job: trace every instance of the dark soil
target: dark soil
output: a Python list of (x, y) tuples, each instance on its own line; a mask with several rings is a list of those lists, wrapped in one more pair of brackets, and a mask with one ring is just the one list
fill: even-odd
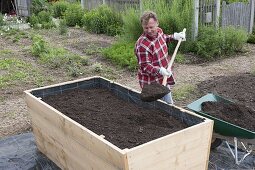
[(154, 101), (163, 97), (170, 92), (170, 89), (165, 86), (162, 85), (158, 83), (157, 83), (154, 82), (149, 85), (145, 84), (141, 92), (141, 100), (143, 101), (150, 102)]
[(246, 74), (240, 74), (233, 76), (217, 76), (212, 79), (202, 82), (198, 84), (198, 88), (202, 95), (204, 95), (211, 92), (212, 93), (217, 94), (236, 103), (244, 105), (254, 110), (255, 110), (255, 77), (254, 73), (253, 75), (249, 73), (244, 73)]
[(251, 131), (254, 131), (255, 133), (255, 110), (253, 110), (243, 105), (232, 103), (217, 102), (207, 101), (208, 102), (203, 102), (201, 105), (202, 111), (211, 115), (214, 117), (218, 118), (225, 121), (236, 125)]
[(76, 89), (64, 93), (43, 98), (44, 101), (77, 122), (99, 135), (104, 135), (105, 139), (122, 149), (126, 148), (130, 148), (150, 141), (188, 127), (187, 125), (172, 117), (168, 114), (157, 110), (146, 109), (120, 99), (112, 93), (106, 89), (92, 89), (88, 90)]

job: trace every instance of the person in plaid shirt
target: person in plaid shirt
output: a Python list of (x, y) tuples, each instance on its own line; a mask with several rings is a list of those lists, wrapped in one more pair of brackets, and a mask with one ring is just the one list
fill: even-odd
[[(167, 44), (175, 40), (179, 40), (181, 37), (185, 42), (185, 33), (181, 32), (179, 33), (175, 33), (171, 35), (164, 34), (161, 28), (158, 27), (159, 23), (155, 12), (149, 11), (145, 11), (140, 19), (143, 30), (143, 34), (140, 36), (135, 45), (135, 52), (138, 62), (139, 66), (138, 71), (138, 77), (141, 88), (143, 88), (144, 84), (151, 84), (152, 82), (156, 82), (162, 84), (163, 76), (168, 76), (167, 85), (170, 90), (170, 86), (176, 84), (173, 76), (172, 71), (167, 70), (168, 62), (170, 61), (168, 57), (168, 49)], [(162, 98), (163, 100), (170, 104), (174, 104), (173, 103), (171, 92)]]

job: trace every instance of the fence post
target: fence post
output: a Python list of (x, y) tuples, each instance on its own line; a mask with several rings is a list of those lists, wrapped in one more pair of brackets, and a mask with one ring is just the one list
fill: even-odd
[(254, 0), (250, 0), (250, 18), (249, 31), (250, 35), (252, 33), (254, 21)]
[(218, 28), (219, 28), (219, 24), (220, 14), (220, 0), (215, 0), (215, 27)]
[(198, 29), (199, 15), (199, 0), (194, 0), (194, 14), (192, 30), (192, 40), (195, 40), (198, 34)]
[(85, 0), (81, 0), (81, 5), (82, 9), (85, 9)]
[(139, 4), (140, 12), (141, 14), (143, 12), (142, 1), (143, 0), (139, 0)]

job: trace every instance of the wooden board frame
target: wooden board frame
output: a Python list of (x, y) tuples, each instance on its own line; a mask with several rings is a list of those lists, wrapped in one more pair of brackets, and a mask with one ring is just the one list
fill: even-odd
[(96, 79), (108, 83), (113, 87), (123, 91), (118, 95), (121, 96), (125, 92), (139, 96), (139, 92), (135, 90), (110, 81), (102, 77), (95, 76), (48, 86), (25, 91), (25, 99), (32, 118), (32, 127), (38, 149), (54, 162), (62, 169), (66, 169), (85, 170), (89, 169), (102, 170), (113, 170), (117, 169), (130, 170), (160, 170), (179, 169), (183, 170), (187, 169), (202, 170), (207, 169), (208, 165), (213, 126), (213, 121), (179, 107), (173, 105), (169, 105), (162, 101), (155, 101), (154, 103), (146, 104), (146, 107), (155, 107), (155, 102), (160, 108), (172, 110), (183, 116), (181, 119), (185, 119), (185, 117), (189, 117), (200, 120), (200, 122), (182, 130), (176, 132), (148, 142), (133, 148), (121, 149), (104, 139), (104, 137), (96, 134), (68, 117), (41, 100), (41, 97), (52, 94), (55, 92), (62, 92), (66, 89), (77, 88), (77, 83), (86, 88), (92, 84), (85, 82), (90, 82)]

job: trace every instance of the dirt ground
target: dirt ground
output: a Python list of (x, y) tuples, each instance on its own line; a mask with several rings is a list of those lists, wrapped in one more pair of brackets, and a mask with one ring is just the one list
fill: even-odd
[[(175, 64), (174, 67), (177, 82), (175, 88), (181, 87), (187, 84), (193, 84), (199, 89), (184, 99), (174, 101), (177, 106), (184, 107), (188, 104), (209, 92), (213, 92), (244, 104), (255, 110), (255, 92), (254, 88), (255, 80), (255, 45), (246, 44), (247, 53), (237, 54), (234, 57), (207, 63), (194, 64), (190, 63), (184, 64)], [(103, 76), (124, 85), (140, 91), (139, 85), (136, 76), (136, 72), (131, 72), (126, 69), (121, 69), (103, 58), (99, 52), (100, 49), (107, 47), (117, 39), (103, 35), (88, 34), (81, 29), (72, 28), (68, 30), (68, 35), (59, 35), (57, 30), (41, 30), (37, 31), (29, 30), (27, 31), (43, 35), (46, 40), (53, 46), (63, 47), (68, 50), (76, 54), (89, 56), (90, 65), (85, 67), (91, 67), (95, 63), (100, 63), (103, 69), (100, 73), (90, 72), (89, 71), (75, 78), (68, 76), (64, 70), (58, 69), (53, 70), (41, 65), (29, 52), (29, 47), (32, 41), (28, 39), (22, 39), (18, 42), (14, 42), (10, 39), (0, 36), (0, 50), (10, 50), (14, 52), (12, 56), (23, 60), (30, 63), (38, 69), (46, 78), (39, 86), (43, 86), (80, 78), (98, 75)], [(20, 82), (0, 90), (0, 138), (11, 135), (29, 131), (31, 126), (30, 118), (25, 104), (23, 91), (29, 89), (38, 87), (33, 81), (24, 83)], [(252, 77), (249, 82), (242, 76), (248, 74)], [(238, 78), (232, 79), (233, 76)], [(187, 55), (188, 60), (190, 55)]]

